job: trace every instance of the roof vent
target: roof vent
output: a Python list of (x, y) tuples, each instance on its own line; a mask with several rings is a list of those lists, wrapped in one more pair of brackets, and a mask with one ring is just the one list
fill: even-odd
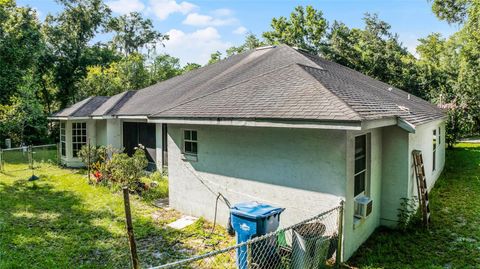
[(274, 45), (270, 45), (268, 46), (264, 46), (255, 48), (256, 51), (261, 50), (276, 48), (276, 46)]
[(386, 89), (389, 91), (392, 91), (393, 89), (394, 88), (390, 87)]
[(409, 100), (411, 99), (411, 95), (409, 93), (407, 96), (408, 101)]

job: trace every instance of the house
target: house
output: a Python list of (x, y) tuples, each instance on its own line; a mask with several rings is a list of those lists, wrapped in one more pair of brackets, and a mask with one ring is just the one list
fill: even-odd
[[(445, 157), (445, 114), (435, 106), (408, 93), (340, 65), (284, 45), (260, 48), (238, 55), (135, 92), (127, 92), (111, 97), (91, 97), (55, 114), (50, 119), (60, 120), (62, 160), (68, 167), (81, 165), (75, 153), (89, 140), (91, 144), (124, 147), (128, 153), (135, 144), (141, 143), (147, 146), (150, 163), (161, 169), (168, 164), (170, 205), (187, 214), (213, 219), (217, 196), (219, 192), (232, 203), (253, 200), (286, 207), (286, 211), (282, 214), (282, 225), (289, 225), (338, 205), (340, 200), (344, 200), (344, 259), (348, 259), (379, 225), (394, 226), (398, 223), (397, 213), (403, 198), (412, 199), (417, 193), (411, 154), (413, 150), (421, 150), (424, 157), (428, 187), (432, 188), (443, 168)], [(367, 197), (373, 201), (371, 214), (364, 219), (355, 215), (355, 202), (362, 197)], [(219, 206), (218, 219), (226, 223), (228, 216), (228, 207)]]

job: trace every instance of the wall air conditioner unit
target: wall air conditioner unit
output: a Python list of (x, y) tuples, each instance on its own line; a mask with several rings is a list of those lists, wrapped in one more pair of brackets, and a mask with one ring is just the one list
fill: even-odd
[(355, 197), (354, 205), (355, 217), (359, 218), (364, 219), (370, 215), (372, 211), (372, 209), (373, 201), (368, 197), (363, 195), (356, 198)]

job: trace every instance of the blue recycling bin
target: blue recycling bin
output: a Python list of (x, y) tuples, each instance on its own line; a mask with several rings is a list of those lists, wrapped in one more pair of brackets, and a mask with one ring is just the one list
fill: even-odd
[[(236, 233), (237, 243), (242, 243), (252, 238), (266, 234), (275, 231), (279, 227), (280, 215), (284, 210), (284, 208), (274, 207), (270, 205), (253, 202), (246, 202), (234, 205), (230, 210), (231, 216), (231, 224)], [(248, 269), (247, 250), (247, 246), (243, 246), (237, 249), (237, 266), (241, 269)], [(269, 253), (275, 253), (276, 241), (274, 237), (270, 242), (262, 242), (262, 255), (269, 255)], [(255, 259), (255, 247), (252, 250), (252, 258)]]

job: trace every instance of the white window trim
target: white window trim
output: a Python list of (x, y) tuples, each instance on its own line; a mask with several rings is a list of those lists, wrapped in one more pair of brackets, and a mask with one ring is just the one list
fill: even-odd
[(366, 145), (365, 143), (366, 150), (365, 155), (366, 162), (365, 169), (356, 173), (355, 172), (355, 161), (357, 160), (354, 155), (353, 168), (353, 172), (354, 193), (355, 191), (355, 177), (360, 174), (364, 172), (365, 172), (365, 187), (364, 191), (363, 191), (357, 195), (354, 194), (354, 199), (355, 199), (363, 195), (364, 196), (369, 196), (370, 194), (370, 177), (371, 163), (370, 158), (371, 152), (370, 132), (366, 133), (364, 133), (357, 135), (354, 136), (354, 141), (353, 152), (355, 156), (355, 139), (360, 136), (366, 136)]
[(437, 149), (439, 144), (437, 130), (438, 132), (437, 128), (436, 128), (432, 130), (432, 140), (433, 138), (435, 142), (435, 146), (432, 142), (432, 158), (433, 156), (432, 165), (432, 173), (434, 173), (437, 169)]
[[(88, 129), (87, 122), (81, 121), (79, 122), (72, 122), (71, 125), (71, 132), (70, 136), (71, 138), (72, 152), (71, 154), (72, 158), (80, 158), (77, 156), (75, 156), (75, 149), (74, 144), (81, 144), (81, 145), (80, 149), (77, 150), (77, 153), (83, 146), (88, 144)], [(74, 130), (83, 130), (83, 128), (77, 129), (79, 128), (74, 128), (74, 124), (85, 124), (85, 142), (75, 142), (73, 138), (74, 136)], [(76, 137), (83, 137), (83, 135), (76, 135)]]
[[(66, 132), (67, 126), (66, 122), (60, 122), (60, 129), (59, 127), (60, 133), (60, 151), (61, 157), (67, 157), (67, 153), (66, 146), (67, 145), (66, 140), (67, 133)], [(63, 130), (63, 135), (62, 133)]]
[[(198, 130), (194, 129), (182, 129), (182, 151), (181, 149), (182, 155), (182, 159), (185, 161), (198, 161), (198, 151), (199, 147), (198, 138)], [(185, 150), (185, 143), (187, 142), (196, 143), (197, 147), (197, 153), (187, 152)], [(193, 131), (197, 133), (197, 140), (187, 139), (185, 137), (185, 132), (188, 131), (192, 132)]]

